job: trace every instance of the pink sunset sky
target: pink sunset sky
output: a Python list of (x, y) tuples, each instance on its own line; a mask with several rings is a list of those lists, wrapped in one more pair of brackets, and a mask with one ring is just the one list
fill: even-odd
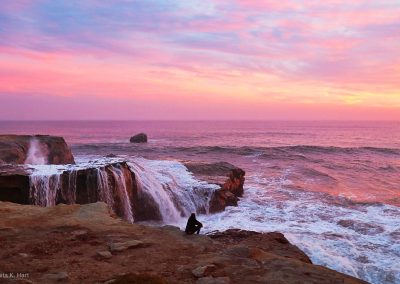
[(0, 2), (0, 120), (93, 119), (226, 119), (333, 120), (400, 120), (400, 4), (398, 0), (308, 1), (192, 0), (170, 1), (152, 0), (122, 1), (78, 0), (15, 0)]

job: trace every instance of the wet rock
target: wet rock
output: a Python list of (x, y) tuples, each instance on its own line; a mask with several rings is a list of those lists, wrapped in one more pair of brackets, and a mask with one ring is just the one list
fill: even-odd
[(0, 201), (7, 201), (15, 203), (24, 204), (29, 204), (29, 188), (30, 186), (28, 173), (21, 171), (8, 171), (8, 169), (4, 171), (5, 172), (0, 171)]
[(113, 252), (120, 252), (131, 248), (135, 248), (143, 246), (145, 244), (141, 241), (137, 240), (129, 240), (131, 241), (112, 243), (110, 245), (110, 251)]
[(192, 274), (196, 277), (198, 278), (210, 275), (210, 273), (216, 269), (216, 266), (212, 264), (204, 266), (201, 266), (196, 268), (192, 270)]
[(131, 143), (147, 143), (148, 139), (147, 135), (144, 133), (140, 133), (138, 134), (137, 134), (131, 137), (130, 140)]
[(203, 278), (199, 278), (196, 282), (196, 284), (229, 284), (230, 282), (230, 278), (228, 277), (215, 277), (217, 278), (211, 277), (201, 277)]

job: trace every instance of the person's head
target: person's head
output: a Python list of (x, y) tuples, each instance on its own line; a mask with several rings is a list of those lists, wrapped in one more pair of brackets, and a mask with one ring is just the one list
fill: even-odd
[(195, 218), (195, 213), (192, 213), (190, 217), (191, 218)]

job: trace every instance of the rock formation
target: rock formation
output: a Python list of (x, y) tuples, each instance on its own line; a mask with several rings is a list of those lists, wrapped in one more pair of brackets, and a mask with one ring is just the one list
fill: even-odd
[[(74, 164), (74, 158), (70, 149), (63, 138), (61, 137), (45, 135), (0, 135), (0, 163), (7, 164), (22, 164), (26, 163), (43, 164)], [(37, 150), (32, 148), (37, 147)], [(34, 162), (36, 158), (37, 162)]]
[(30, 182), (29, 175), (26, 170), (20, 167), (13, 167), (5, 166), (0, 164), (0, 201), (7, 201), (22, 204), (29, 204), (29, 196)]
[(144, 133), (140, 133), (138, 134), (137, 134), (131, 137), (130, 140), (131, 143), (147, 143), (148, 139), (147, 135)]
[[(0, 267), (2, 272), (24, 272), (20, 283), (52, 283), (56, 282), (75, 283), (227, 283), (235, 284), (250, 283), (338, 283), (353, 284), (366, 282), (311, 263), (307, 256), (296, 247), (292, 245), (279, 233), (259, 233), (236, 230), (231, 230), (210, 236), (200, 235), (186, 235), (176, 227), (168, 226), (160, 228), (127, 223), (110, 215), (104, 202), (84, 205), (59, 205), (50, 207), (26, 206), (10, 203), (0, 202), (0, 241), (2, 245), (0, 252)], [(3, 283), (7, 283), (7, 279), (2, 278)]]
[(236, 206), (239, 199), (243, 194), (243, 187), (245, 179), (245, 171), (231, 164), (225, 162), (211, 163), (202, 163), (186, 162), (185, 165), (198, 179), (211, 183), (219, 185), (220, 189), (215, 192), (210, 202), (210, 213), (213, 213), (224, 210), (226, 206)]
[[(223, 210), (227, 206), (235, 206), (239, 197), (243, 193), (244, 171), (226, 163), (208, 164), (186, 164), (200, 178), (210, 183), (219, 184), (220, 188), (216, 191), (193, 189), (192, 195), (182, 194), (178, 191), (189, 192), (190, 188), (171, 188), (167, 185), (159, 184), (158, 191), (168, 191), (163, 198), (170, 198), (170, 202), (163, 202), (160, 195), (154, 194), (154, 180), (143, 184), (146, 172), (138, 172), (139, 168), (131, 168), (126, 162), (111, 160), (112, 162), (102, 162), (98, 164), (93, 164), (61, 167), (57, 173), (47, 173), (43, 175), (34, 174), (34, 168), (6, 165), (0, 166), (0, 201), (6, 201), (24, 204), (31, 204), (43, 206), (52, 206), (58, 204), (85, 204), (100, 201), (107, 203), (114, 213), (130, 222), (152, 220), (159, 221), (163, 220), (162, 210), (167, 211), (176, 210), (179, 217), (192, 213), (191, 209), (184, 207), (193, 202), (197, 213), (207, 213), (205, 207), (209, 207), (209, 213)], [(171, 208), (164, 208), (167, 204)]]
[(59, 173), (45, 176), (33, 175), (30, 168), (4, 166), (0, 168), (0, 200), (13, 202), (23, 204), (31, 204), (45, 206), (50, 206), (62, 203), (65, 204), (85, 204), (100, 201), (106, 202), (115, 214), (131, 222), (134, 222), (134, 216), (141, 220), (162, 220), (159, 211), (153, 198), (140, 190), (137, 185), (135, 174), (128, 166), (126, 162), (116, 162), (98, 166), (88, 166), (84, 168), (72, 168), (63, 170)]

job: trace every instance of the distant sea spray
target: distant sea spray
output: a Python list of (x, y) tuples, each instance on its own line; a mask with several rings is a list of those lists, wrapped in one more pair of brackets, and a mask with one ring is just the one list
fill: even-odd
[(26, 164), (35, 165), (43, 165), (48, 164), (48, 149), (46, 144), (42, 143), (39, 142), (36, 138), (32, 138), (30, 141), (27, 157), (24, 163)]

